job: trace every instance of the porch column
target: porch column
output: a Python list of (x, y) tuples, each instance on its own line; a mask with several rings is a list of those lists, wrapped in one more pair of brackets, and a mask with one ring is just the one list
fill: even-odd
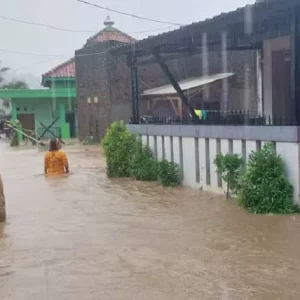
[(70, 127), (68, 123), (66, 123), (66, 105), (64, 103), (60, 103), (59, 106), (59, 113), (61, 137), (62, 139), (66, 139), (70, 138)]
[[(14, 121), (18, 120), (17, 119), (17, 107), (16, 103), (12, 98), (11, 100), (11, 107), (12, 105), (11, 118)], [(23, 136), (22, 133), (18, 132), (16, 133), (17, 135), (18, 143), (22, 141), (23, 140)], [(19, 124), (19, 128), (18, 129), (22, 131), (22, 124)]]
[(300, 20), (300, 16), (299, 9), (292, 12), (291, 25), (290, 32), (291, 30), (291, 98), (295, 106), (295, 121), (298, 126), (300, 125)]
[(59, 104), (59, 113), (60, 121), (61, 123), (65, 123), (66, 119), (65, 117), (66, 113), (65, 104)]
[(16, 120), (17, 118), (17, 109), (16, 104), (14, 100), (11, 100), (12, 110), (11, 114), (12, 120)]

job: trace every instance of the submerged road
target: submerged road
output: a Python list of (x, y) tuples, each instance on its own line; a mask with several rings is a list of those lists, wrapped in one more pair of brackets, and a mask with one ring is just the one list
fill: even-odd
[(0, 226), (0, 299), (9, 300), (109, 300), (205, 300), (210, 299), (232, 300), (261, 299), (265, 300), (288, 299), (300, 299), (299, 275), (300, 271), (300, 216), (257, 216), (248, 214), (241, 208), (221, 197), (190, 189), (163, 189), (159, 185), (128, 180), (108, 180), (105, 174), (105, 161), (97, 147), (73, 146), (65, 149), (69, 156), (71, 173), (68, 177), (57, 179), (46, 179), (43, 175), (43, 153), (34, 149), (12, 150), (4, 144), (0, 144), (0, 171), (3, 178), (6, 196), (8, 221)]

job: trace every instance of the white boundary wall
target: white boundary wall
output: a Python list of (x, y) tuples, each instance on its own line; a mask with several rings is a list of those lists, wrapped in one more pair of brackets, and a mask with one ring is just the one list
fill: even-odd
[[(267, 135), (265, 140), (261, 138), (256, 140), (250, 139), (234, 139), (211, 137), (199, 137), (199, 131), (194, 137), (189, 134), (184, 135), (181, 130), (176, 131), (172, 131), (172, 134), (166, 135), (162, 133), (169, 133), (165, 125), (161, 126), (155, 125), (128, 125), (129, 130), (140, 135), (142, 142), (150, 147), (158, 159), (166, 158), (167, 160), (175, 162), (179, 165), (182, 173), (182, 181), (183, 185), (208, 191), (212, 191), (218, 193), (225, 193), (226, 187), (216, 172), (216, 167), (213, 162), (218, 153), (235, 153), (240, 155), (246, 160), (250, 153), (262, 147), (265, 142), (271, 141), (275, 144), (277, 154), (281, 155), (284, 159), (287, 176), (294, 188), (295, 202), (300, 203), (299, 199), (300, 187), (300, 145), (297, 140), (299, 130), (296, 131), (297, 135), (294, 140), (291, 136), (285, 136), (286, 141), (281, 137), (281, 141), (274, 140), (274, 134), (272, 140)], [(150, 128), (156, 126), (152, 136)], [(161, 136), (159, 133), (158, 127), (163, 128)], [(260, 130), (256, 127), (251, 127), (255, 130)], [(275, 129), (276, 131), (276, 127), (266, 127)], [(185, 128), (190, 126), (183, 125)], [(144, 131), (147, 126), (147, 132)]]

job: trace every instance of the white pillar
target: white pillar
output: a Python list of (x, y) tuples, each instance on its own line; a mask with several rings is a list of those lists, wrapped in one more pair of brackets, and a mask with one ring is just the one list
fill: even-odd
[(247, 162), (249, 158), (249, 154), (250, 155), (252, 151), (256, 151), (256, 141), (248, 141), (247, 139), (246, 144), (246, 152)]
[(162, 160), (163, 158), (162, 142), (162, 136), (157, 136), (157, 158), (158, 160)]
[(206, 151), (205, 138), (200, 138), (198, 139), (199, 147), (199, 156), (200, 174), (200, 187), (202, 187), (205, 191), (206, 187)]
[(146, 146), (147, 146), (147, 136), (146, 135), (142, 135), (142, 136), (141, 140), (143, 145)]
[(213, 138), (212, 138), (210, 139), (209, 140), (210, 159), (210, 164), (211, 182), (211, 188), (215, 190), (215, 189), (219, 189), (218, 185), (218, 181), (217, 168), (215, 164), (214, 163), (217, 153), (217, 140)]
[(164, 141), (165, 157), (166, 159), (171, 162), (172, 158), (171, 155), (172, 157), (171, 146), (172, 148), (171, 142), (171, 138), (170, 136), (166, 136), (164, 137)]
[(183, 138), (182, 139), (183, 159), (184, 164), (183, 169), (184, 178), (183, 183), (183, 184), (187, 186), (195, 188), (200, 186), (199, 185), (196, 181), (196, 168), (195, 147), (195, 138), (185, 137)]
[(173, 137), (173, 144), (174, 158), (174, 162), (178, 164), (180, 167), (180, 148), (179, 137)]

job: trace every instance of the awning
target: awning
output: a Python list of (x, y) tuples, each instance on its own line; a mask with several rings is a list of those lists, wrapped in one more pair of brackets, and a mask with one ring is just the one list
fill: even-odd
[[(195, 89), (202, 86), (230, 77), (234, 75), (234, 73), (218, 73), (220, 74), (208, 75), (210, 76), (195, 77), (191, 78), (178, 82), (179, 85), (183, 91), (186, 91), (191, 89)], [(142, 93), (142, 96), (167, 95), (173, 95), (178, 93), (176, 91), (171, 84), (168, 84), (163, 86), (147, 90)]]

